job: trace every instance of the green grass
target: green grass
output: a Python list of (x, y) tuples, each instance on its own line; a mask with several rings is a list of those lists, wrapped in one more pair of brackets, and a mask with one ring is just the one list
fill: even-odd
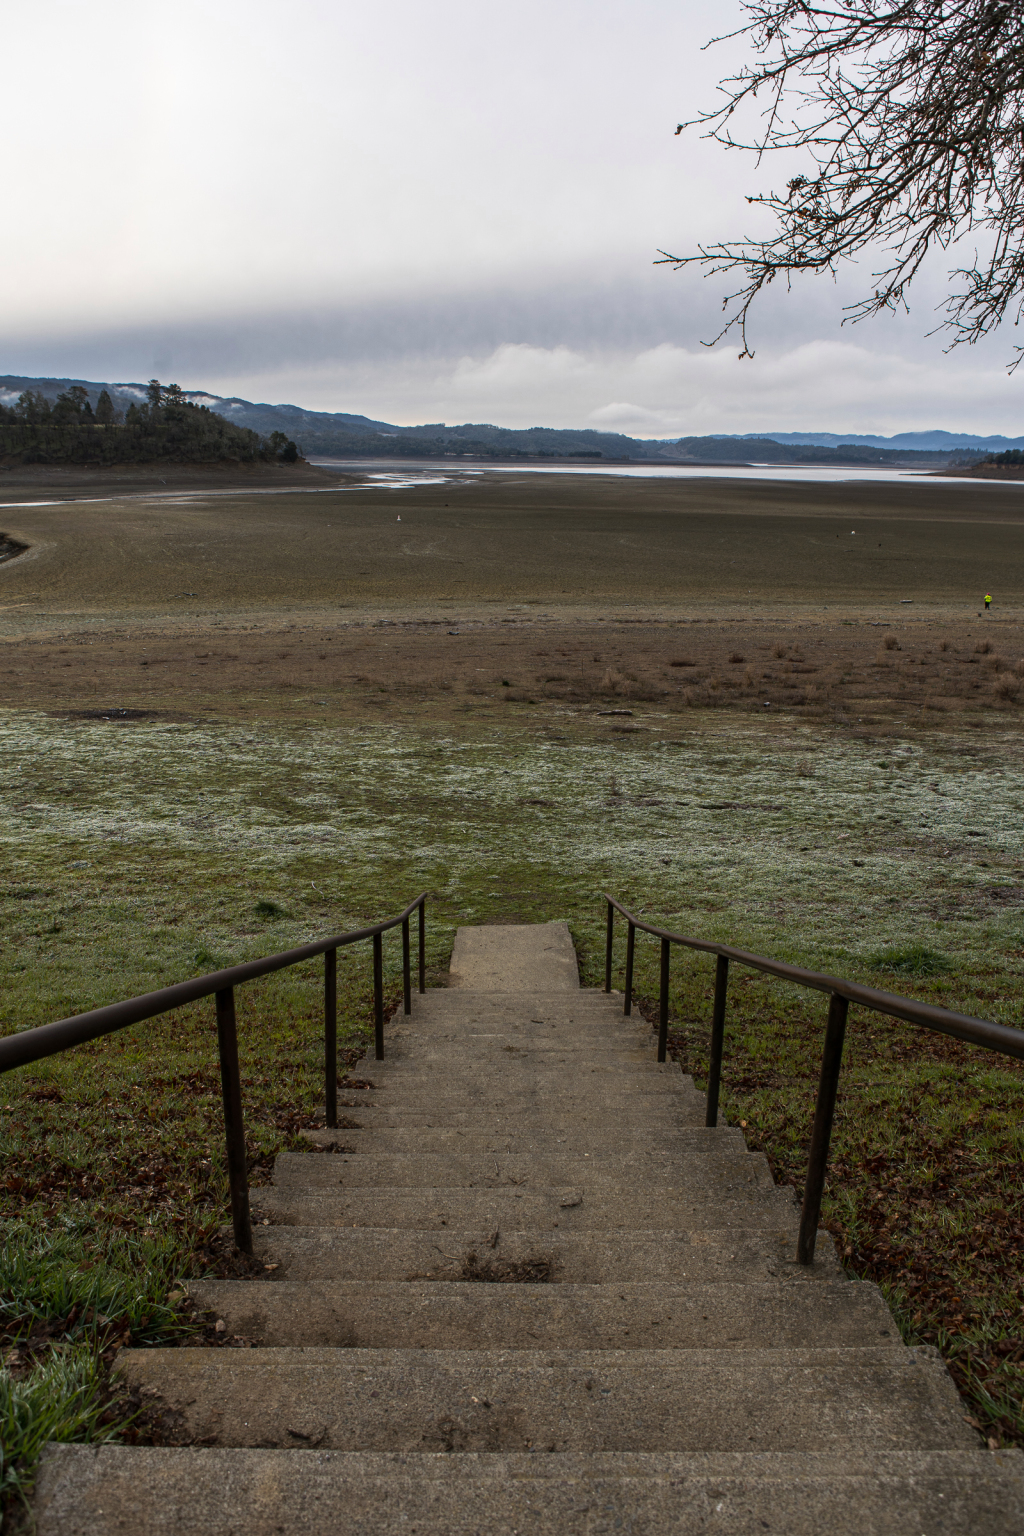
[(181, 1245), (172, 1233), (135, 1234), (106, 1230), (101, 1219), (64, 1216), (55, 1220), (9, 1219), (0, 1238), (0, 1328), (6, 1363), (0, 1378), (0, 1507), (23, 1501), (31, 1491), (34, 1467), (41, 1448), (49, 1441), (94, 1441), (121, 1437), (132, 1423), (132, 1409), (109, 1383), (109, 1365), (119, 1345), (130, 1340), (136, 1347), (173, 1343), (196, 1330), (196, 1325), (180, 1311), (181, 1294), (174, 1291), (175, 1277), (183, 1267)]
[[(428, 976), (444, 971), (459, 922), (569, 920), (587, 985), (603, 979), (603, 888), (674, 927), (1014, 1024), (1020, 1019), (1024, 970), (1024, 877), (1019, 836), (1024, 777), (1016, 739), (885, 745), (783, 724), (635, 713), (648, 734), (596, 740), (567, 710), (527, 723), (426, 732), (393, 724), (337, 727), (72, 723), (13, 711), (0, 719), (6, 778), (0, 833), (7, 875), (0, 887), (0, 990), (7, 1033), (381, 918), (428, 888)], [(166, 1300), (181, 1278), (231, 1269), (218, 1235), (228, 1206), (214, 1015), (212, 999), (9, 1075), (0, 1084), (0, 1212), (10, 1295), (2, 1345), (19, 1353), (4, 1379), (19, 1430), (5, 1462), (25, 1487), (40, 1436), (114, 1434), (103, 1387), (110, 1337), (152, 1344), (190, 1326)], [(906, 1336), (939, 1342), (988, 1432), (1021, 1439), (1021, 1069), (885, 1020), (867, 1022), (854, 1011), (825, 1214), (851, 1269), (885, 1285)], [(801, 1183), (823, 1023), (822, 1000), (737, 971), (731, 988), (724, 1112), (770, 1155), (778, 1177)], [(239, 988), (236, 1001), (250, 1177), (265, 1181), (276, 1154), (322, 1114), (322, 965), (311, 962)], [(711, 968), (693, 958), (673, 961), (674, 1044), (699, 1079), (710, 1007)], [(349, 1057), (360, 1050), (370, 1021), (370, 950), (339, 951), (339, 1038)], [(656, 992), (656, 951), (640, 945), (637, 990)], [(397, 990), (400, 941), (385, 937), (386, 985)], [(36, 1430), (52, 1407), (67, 1425)]]
[(55, 1346), (23, 1375), (15, 1375), (8, 1367), (0, 1372), (0, 1512), (9, 1513), (13, 1505), (25, 1505), (33, 1486), (35, 1467), (42, 1449), (49, 1442), (100, 1442), (121, 1437), (130, 1415), (112, 1409), (106, 1366), (90, 1343)]
[(884, 950), (870, 957), (868, 962), (872, 969), (898, 976), (919, 977), (944, 974), (953, 971), (954, 965), (947, 957), (922, 945), (912, 945), (908, 947)]

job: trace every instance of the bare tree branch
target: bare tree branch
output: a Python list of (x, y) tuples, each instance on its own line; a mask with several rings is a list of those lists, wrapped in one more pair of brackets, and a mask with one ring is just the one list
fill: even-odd
[[(870, 292), (846, 310), (850, 320), (907, 307), (906, 293), (931, 249), (946, 249), (974, 231), (983, 245), (970, 266), (955, 268), (941, 328), (951, 332), (950, 345), (973, 344), (1008, 319), (1018, 324), (1024, 305), (1024, 0), (841, 0), (819, 5), (809, 0), (744, 0), (747, 22), (737, 35), (750, 37), (756, 59), (721, 84), (722, 104), (675, 129), (698, 128), (725, 147), (763, 155), (779, 150), (808, 152), (808, 172), (791, 179), (785, 189), (747, 198), (775, 215), (776, 231), (766, 240), (752, 237), (700, 246), (692, 256), (659, 252), (662, 263), (703, 266), (706, 274), (741, 273), (743, 284), (722, 302), (727, 321), (710, 345), (738, 331), (744, 356), (752, 356), (746, 328), (753, 301), (774, 279), (805, 272), (832, 272), (869, 249), (884, 253)], [(756, 132), (742, 136), (734, 126), (759, 97), (764, 102)]]

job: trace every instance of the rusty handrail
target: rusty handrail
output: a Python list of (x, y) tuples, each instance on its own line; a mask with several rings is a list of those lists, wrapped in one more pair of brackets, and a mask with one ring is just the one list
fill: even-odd
[(1024, 1059), (1024, 1030), (973, 1017), (759, 955), (728, 945), (680, 934), (642, 920), (606, 893), (601, 893), (607, 904), (605, 992), (611, 992), (614, 911), (618, 911), (627, 921), (627, 949), (624, 988), (624, 1015), (631, 1015), (636, 931), (641, 931), (661, 940), (658, 1061), (665, 1062), (667, 1051), (668, 1001), (670, 948), (673, 943), (717, 956), (705, 1121), (708, 1127), (717, 1126), (722, 1064), (729, 965), (731, 961), (803, 987), (829, 994), (830, 1001), (806, 1177), (797, 1253), (798, 1263), (812, 1263), (825, 1179), (849, 1004), (853, 1003), (1019, 1059)]
[(46, 1025), (37, 1026), (0, 1039), (0, 1074), (163, 1014), (207, 996), (215, 995), (233, 1229), (237, 1246), (245, 1252), (253, 1252), (242, 1118), (234, 998), (235, 986), (323, 954), (325, 962), (324, 1003), (325, 1033), (325, 1117), (328, 1127), (337, 1126), (337, 1042), (336, 953), (339, 948), (371, 938), (374, 946), (374, 992), (375, 1058), (384, 1057), (382, 934), (400, 925), (403, 931), (403, 997), (406, 1014), (411, 1010), (410, 917), (418, 908), (418, 991), (425, 992), (425, 903), (427, 892), (423, 892), (398, 915), (362, 929), (333, 936), (212, 973)]

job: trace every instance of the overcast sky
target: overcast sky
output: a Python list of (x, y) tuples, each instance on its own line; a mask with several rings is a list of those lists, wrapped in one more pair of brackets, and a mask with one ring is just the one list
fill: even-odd
[(5, 140), (0, 372), (139, 381), (155, 374), (185, 387), (395, 420), (604, 427), (643, 436), (796, 429), (887, 433), (928, 427), (1020, 434), (1024, 377), (1005, 376), (1013, 335), (944, 358), (941, 340), (924, 338), (944, 288), (941, 266), (916, 295), (911, 317), (841, 328), (842, 310), (869, 272), (773, 292), (754, 321), (755, 360), (738, 362), (736, 344), (706, 351), (724, 291), (721, 282), (652, 265), (659, 247), (679, 251), (754, 227), (743, 197), (785, 177), (673, 128), (711, 99), (737, 45), (700, 52), (711, 30), (726, 30), (738, 7), (687, 0), (417, 0), (38, 0), (5, 12)]

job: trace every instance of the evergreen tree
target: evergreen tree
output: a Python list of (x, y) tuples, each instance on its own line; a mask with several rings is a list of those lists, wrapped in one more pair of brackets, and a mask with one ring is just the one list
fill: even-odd
[(115, 413), (112, 399), (108, 391), (104, 389), (100, 392), (95, 411), (95, 420), (102, 425), (112, 425), (115, 420)]

